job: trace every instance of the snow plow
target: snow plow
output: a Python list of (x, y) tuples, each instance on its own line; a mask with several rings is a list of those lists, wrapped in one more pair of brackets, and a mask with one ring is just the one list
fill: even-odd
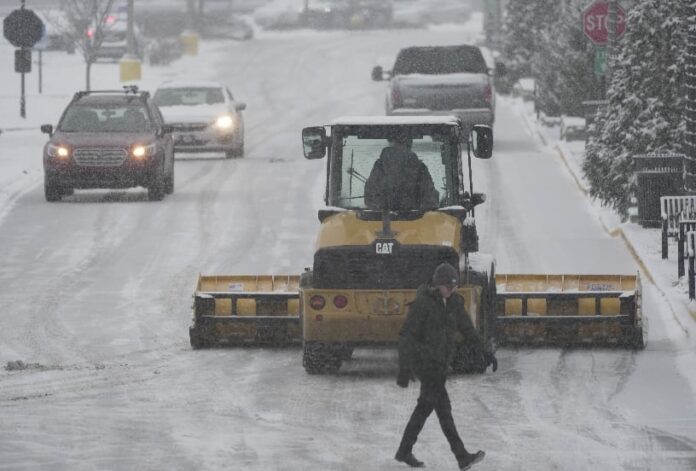
[(640, 276), (601, 275), (497, 275), (496, 280), (496, 342), (501, 345), (542, 346), (582, 346), (623, 347), (639, 349), (644, 348)]
[[(473, 192), (472, 157), (486, 159), (492, 156), (492, 130), (487, 126), (475, 125), (467, 136), (457, 117), (351, 117), (335, 120), (328, 136), (326, 127), (305, 128), (302, 133), (305, 156), (308, 160), (328, 157), (325, 208), (319, 211), (320, 226), (312, 266), (299, 276), (200, 276), (194, 298), (194, 319), (190, 330), (191, 346), (302, 344), (304, 369), (311, 374), (334, 372), (351, 357), (354, 347), (395, 345), (409, 305), (419, 285), (428, 282), (436, 266), (445, 261), (460, 269), (460, 293), (464, 298), (473, 323), (488, 343), (516, 345), (586, 345), (642, 347), (642, 322), (640, 314), (640, 282), (637, 276), (535, 275), (496, 275), (493, 256), (480, 253), (473, 209), (487, 200), (484, 194)], [(460, 343), (451, 366), (457, 372), (484, 372), (487, 366), (482, 352)], [(393, 157), (407, 176), (384, 191), (375, 191), (375, 172)], [(464, 146), (468, 155), (468, 182), (463, 162)], [(416, 182), (404, 192), (398, 188), (405, 181)], [(418, 161), (411, 174), (407, 167)], [(397, 158), (412, 159), (408, 165)]]

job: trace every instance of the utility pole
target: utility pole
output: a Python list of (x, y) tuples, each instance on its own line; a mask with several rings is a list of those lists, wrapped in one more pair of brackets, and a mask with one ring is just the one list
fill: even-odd
[(685, 77), (687, 92), (686, 108), (685, 112), (686, 126), (685, 165), (685, 177), (684, 182), (686, 191), (692, 193), (696, 192), (696, 24), (693, 23), (696, 18), (696, 0), (689, 0), (687, 4), (687, 36), (686, 59), (686, 77)]

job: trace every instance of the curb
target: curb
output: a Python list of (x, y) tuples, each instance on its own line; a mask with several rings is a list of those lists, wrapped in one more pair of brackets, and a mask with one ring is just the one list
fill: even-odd
[[(606, 234), (613, 238), (620, 237), (634, 260), (647, 279), (662, 296), (670, 310), (673, 318), (688, 337), (690, 332), (683, 324), (679, 318), (673, 305), (664, 289), (658, 284), (654, 276), (630, 239), (621, 228), (609, 229), (600, 216), (597, 217)], [(576, 173), (574, 169), (570, 164), (566, 155), (561, 145), (557, 144), (553, 148), (575, 182), (578, 189), (589, 201), (590, 197), (590, 192), (583, 182), (582, 177)], [(516, 108), (526, 127), (530, 130), (532, 135), (537, 135), (544, 146), (548, 148), (549, 146), (548, 142), (537, 127), (529, 121), (529, 117), (523, 110), (516, 106)], [(696, 321), (696, 303), (690, 303), (687, 309), (693, 320)]]
[[(597, 217), (604, 231), (612, 238), (621, 238), (639, 268), (645, 275), (647, 279), (658, 291), (663, 297), (670, 309), (673, 318), (686, 334), (689, 335), (689, 331), (682, 323), (677, 315), (673, 305), (664, 289), (657, 283), (656, 279), (649, 269), (647, 265), (630, 239), (621, 228), (610, 229), (604, 222), (601, 217)], [(585, 187), (580, 178), (569, 164), (566, 156), (561, 146), (556, 144), (555, 149), (563, 163), (570, 173), (577, 185), (578, 189), (589, 199), (589, 190)], [(693, 309), (689, 306), (688, 311), (695, 322), (696, 320), (696, 305)]]

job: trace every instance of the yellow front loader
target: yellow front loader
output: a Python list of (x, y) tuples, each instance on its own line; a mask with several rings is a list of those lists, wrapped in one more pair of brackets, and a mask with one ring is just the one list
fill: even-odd
[[(319, 212), (320, 225), (312, 266), (299, 276), (200, 276), (195, 294), (193, 324), (189, 332), (193, 348), (221, 345), (302, 344), (303, 364), (308, 373), (335, 372), (358, 346), (396, 345), (402, 323), (418, 286), (428, 282), (436, 266), (445, 261), (460, 269), (460, 294), (464, 297), (471, 320), (488, 343), (500, 345), (644, 347), (639, 276), (603, 275), (495, 275), (494, 257), (478, 252), (478, 237), (473, 216), (475, 207), (485, 201), (484, 194), (472, 192), (471, 150), (478, 159), (491, 157), (492, 132), (487, 126), (474, 126), (470, 136), (464, 136), (461, 123), (455, 117), (350, 117), (334, 121), (329, 137), (325, 127), (307, 128), (302, 132), (306, 158), (324, 158), (328, 150), (326, 208)], [(388, 192), (377, 208), (365, 198), (367, 183), (379, 158), (396, 141), (406, 142), (427, 170), (435, 189), (428, 206), (403, 207)], [(456, 372), (485, 372), (483, 353), (460, 343), (452, 365)], [(461, 155), (468, 146), (468, 183), (465, 178)]]

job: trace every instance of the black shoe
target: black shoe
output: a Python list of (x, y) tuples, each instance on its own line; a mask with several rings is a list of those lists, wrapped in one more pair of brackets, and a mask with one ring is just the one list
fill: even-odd
[(394, 458), (397, 461), (402, 462), (413, 468), (420, 468), (425, 466), (425, 464), (417, 459), (415, 457), (411, 452), (407, 453), (397, 452)]
[(481, 461), (485, 456), (485, 452), (479, 450), (476, 453), (472, 454), (467, 453), (467, 454), (460, 458), (458, 458), (458, 464), (461, 471), (470, 469), (472, 465)]

